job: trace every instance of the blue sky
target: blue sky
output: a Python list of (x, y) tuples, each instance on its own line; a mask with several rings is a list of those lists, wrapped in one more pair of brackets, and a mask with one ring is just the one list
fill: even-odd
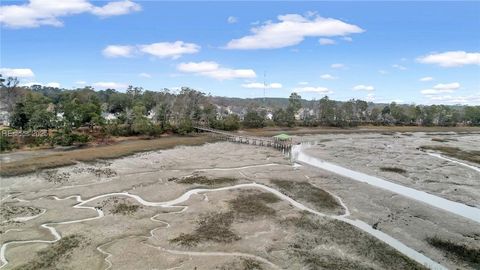
[(5, 75), (17, 75), (24, 85), (34, 83), (56, 85), (69, 88), (92, 84), (96, 90), (111, 86), (121, 89), (130, 84), (153, 90), (189, 86), (214, 95), (242, 97), (262, 97), (264, 77), (266, 72), (266, 96), (287, 97), (295, 90), (308, 99), (318, 99), (326, 95), (337, 100), (356, 98), (377, 102), (398, 101), (404, 103), (480, 104), (480, 2), (242, 2), (215, 2), (105, 1), (71, 0), (61, 2), (50, 0), (3, 1), (0, 12), (1, 32), (1, 72)]

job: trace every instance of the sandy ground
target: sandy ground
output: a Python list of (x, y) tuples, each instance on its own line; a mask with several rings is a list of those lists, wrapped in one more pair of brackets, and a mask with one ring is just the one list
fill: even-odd
[[(350, 211), (350, 219), (359, 219), (386, 233), (448, 268), (473, 268), (465, 263), (445, 256), (443, 252), (428, 245), (424, 239), (435, 234), (479, 249), (480, 228), (476, 223), (380, 189), (307, 166), (293, 166), (287, 158), (274, 149), (221, 142), (138, 154), (114, 160), (91, 162), (36, 172), (28, 175), (2, 178), (0, 184), (2, 206), (30, 206), (44, 210), (43, 214), (25, 221), (2, 220), (0, 224), (0, 244), (21, 240), (56, 240), (51, 232), (41, 224), (49, 224), (63, 237), (80, 234), (81, 244), (55, 259), (57, 269), (287, 269), (319, 268), (324, 269), (410, 269), (420, 266), (407, 259), (382, 242), (347, 224), (336, 221), (329, 217)], [(238, 237), (230, 242), (206, 240), (192, 246), (185, 246), (171, 240), (183, 235), (192, 235), (206, 214), (233, 213), (231, 201), (244, 195), (266, 192), (252, 187), (195, 194), (175, 207), (148, 206), (120, 193), (137, 195), (146, 202), (164, 202), (178, 198), (187, 191), (201, 186), (208, 189), (254, 182), (275, 188), (278, 180), (306, 183), (337, 196), (347, 209), (339, 204), (338, 209), (329, 209), (301, 194), (286, 194), (309, 207), (328, 216), (324, 217), (307, 214), (283, 200), (266, 203), (266, 207), (274, 213), (266, 216), (234, 217), (228, 229)], [(427, 142), (430, 135), (405, 136), (404, 146), (414, 142), (413, 149), (408, 148), (405, 156), (412, 155), (418, 160), (398, 159), (395, 166), (417, 166), (407, 171), (421, 180), (411, 181), (411, 177), (398, 176), (390, 180), (430, 191), (441, 190), (434, 182), (424, 180), (416, 171), (425, 166), (442, 166), (444, 161), (423, 154), (413, 155), (415, 146)], [(449, 164), (446, 170), (435, 169), (435, 177), (449, 175), (465, 193), (450, 191), (450, 184), (442, 183), (447, 192), (437, 192), (448, 198), (478, 206), (478, 175), (460, 173), (466, 169), (457, 164)], [(311, 153), (363, 171), (360, 154), (340, 144), (349, 137), (322, 135), (314, 139), (339, 139), (337, 146), (329, 141), (310, 149)], [(3, 268), (10, 269), (42, 259), (40, 251), (45, 251), (55, 245), (51, 243), (20, 243), (8, 245), (4, 254), (8, 264)], [(376, 166), (387, 162), (390, 156), (379, 157), (390, 150), (386, 145), (396, 145), (400, 140), (391, 136), (369, 134), (356, 136), (354, 145), (368, 145), (368, 139), (378, 143), (384, 139), (383, 149), (378, 149), (370, 163)], [(204, 176), (208, 179), (235, 179), (231, 183), (209, 184), (182, 184), (178, 180), (192, 175)], [(457, 137), (458, 141), (465, 145), (472, 145), (478, 137)], [(79, 199), (84, 200), (109, 193), (119, 193), (92, 200), (79, 208)], [(347, 161), (333, 155), (334, 149), (351, 155)], [(368, 167), (368, 173), (385, 177), (377, 171)], [(128, 206), (123, 214), (118, 208), (119, 203)]]

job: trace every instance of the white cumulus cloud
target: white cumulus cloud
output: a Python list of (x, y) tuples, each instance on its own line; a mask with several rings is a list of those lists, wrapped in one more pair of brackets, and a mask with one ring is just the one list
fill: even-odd
[(135, 51), (135, 47), (126, 45), (108, 45), (102, 52), (104, 56), (112, 58), (119, 57), (132, 57)]
[(201, 62), (195, 62), (181, 63), (177, 65), (177, 70), (186, 73), (191, 73), (209, 77), (220, 80), (240, 78), (246, 78), (244, 79), (252, 78), (256, 78), (256, 73), (251, 69), (234, 69), (222, 67), (217, 63), (212, 61), (205, 61)]
[(241, 49), (245, 50), (252, 49), (270, 49), (281, 48), (296, 45), (302, 42), (306, 37), (324, 37), (343, 36), (355, 33), (361, 33), (365, 31), (358, 26), (335, 19), (316, 16), (312, 18), (307, 17), (297, 14), (287, 14), (277, 16), (278, 22), (267, 21), (262, 25), (251, 28), (251, 34), (238, 39), (233, 39), (227, 44), (226, 48), (231, 49)]
[(337, 77), (336, 77), (330, 74), (324, 74), (320, 76), (321, 79), (328, 80), (334, 80), (339, 78)]
[(374, 86), (368, 85), (357, 85), (353, 87), (353, 90), (358, 91), (373, 91), (375, 90)]
[(101, 89), (126, 89), (127, 87), (127, 85), (122, 83), (112, 82), (96, 82), (92, 85), (95, 87)]
[(334, 92), (328, 89), (329, 88), (319, 86), (315, 87), (311, 86), (307, 86), (303, 87), (298, 87), (293, 89), (294, 92), (302, 93), (304, 92), (309, 93), (307, 92), (316, 93), (327, 94), (332, 93)]
[(273, 83), (267, 84), (256, 82), (251, 82), (253, 83), (242, 84), (243, 89), (244, 88), (253, 89), (265, 89), (263, 88), (270, 89), (278, 89), (282, 88), (282, 84), (278, 83)]
[(98, 16), (105, 17), (117, 15), (121, 15), (140, 10), (140, 5), (129, 0), (110, 2), (101, 7), (93, 5), (87, 0), (65, 0), (61, 1), (55, 0), (30, 0), (26, 3), (21, 5), (6, 5), (0, 6), (0, 23), (8, 27), (15, 28), (27, 28), (38, 27), (43, 25), (56, 26), (64, 25), (60, 18), (77, 14), (86, 13), (90, 13)]
[(435, 80), (434, 79), (434, 78), (429, 76), (425, 77), (423, 77), (418, 80), (424, 82)]
[(443, 84), (441, 83), (434, 86), (430, 89), (425, 89), (420, 91), (422, 94), (427, 95), (436, 95), (444, 93), (451, 93), (460, 88), (461, 85), (457, 82), (455, 82), (451, 83)]
[(320, 38), (319, 41), (320, 45), (332, 45), (336, 44), (335, 40), (326, 38)]
[(193, 54), (199, 52), (200, 46), (196, 44), (192, 43), (188, 43), (181, 41), (177, 41), (173, 42), (161, 42), (149, 44), (131, 45), (108, 45), (102, 52), (104, 56), (112, 58), (117, 57), (131, 57), (135, 55), (143, 54), (147, 54), (155, 57), (162, 58), (167, 58), (176, 59), (180, 57), (185, 54)]
[(115, 16), (127, 14), (133, 12), (140, 11), (142, 7), (138, 4), (134, 2), (128, 0), (124, 0), (126, 1), (111, 2), (107, 4), (102, 7), (93, 7), (91, 11), (92, 14), (103, 17)]
[(140, 51), (160, 58), (169, 58), (176, 59), (180, 57), (184, 54), (192, 54), (196, 53), (200, 50), (200, 46), (193, 43), (186, 43), (182, 41), (177, 41), (172, 43), (168, 42), (162, 42), (145, 45), (140, 45), (139, 48)]
[(340, 63), (334, 63), (333, 65), (332, 63), (330, 67), (336, 69), (346, 68), (345, 67), (345, 65)]
[(0, 73), (4, 78), (9, 77), (26, 78), (33, 77), (35, 76), (32, 70), (28, 68), (0, 68)]
[(467, 65), (480, 65), (480, 52), (471, 52), (471, 53), (463, 51), (447, 51), (449, 52), (437, 53), (428, 55), (417, 58), (418, 62), (426, 64), (435, 64), (444, 67), (455, 67)]

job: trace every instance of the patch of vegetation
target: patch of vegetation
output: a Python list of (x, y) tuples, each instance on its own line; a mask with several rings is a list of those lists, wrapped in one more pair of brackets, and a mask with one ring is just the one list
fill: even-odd
[(236, 260), (232, 262), (228, 263), (225, 264), (220, 267), (216, 267), (216, 269), (223, 270), (263, 270), (262, 263), (257, 261), (257, 260), (250, 258), (241, 258), (238, 260)]
[(392, 172), (401, 174), (405, 174), (407, 171), (404, 169), (396, 167), (380, 167), (380, 170), (386, 172)]
[(57, 170), (50, 170), (44, 172), (44, 179), (49, 182), (55, 183), (56, 184), (61, 183), (68, 182), (70, 178), (70, 173), (66, 172), (59, 173)]
[(425, 150), (431, 150), (438, 151), (445, 155), (455, 158), (468, 161), (475, 163), (480, 164), (480, 151), (471, 150), (473, 151), (471, 151), (463, 150), (457, 147), (443, 146), (437, 146), (431, 145), (429, 146), (421, 146), (420, 149)]
[(177, 183), (186, 184), (197, 184), (209, 186), (219, 186), (233, 183), (237, 181), (237, 179), (233, 178), (225, 177), (213, 178), (209, 178), (205, 176), (196, 175), (192, 175), (192, 176), (185, 177), (181, 179), (179, 179), (173, 178), (168, 180), (171, 181), (176, 181)]
[(252, 219), (253, 217), (266, 216), (274, 216), (276, 212), (275, 210), (267, 205), (269, 203), (274, 203), (280, 200), (278, 197), (273, 194), (264, 192), (260, 193), (256, 192), (251, 194), (243, 194), (234, 199), (229, 201), (230, 208), (237, 218), (244, 219)]
[[(336, 220), (320, 219), (304, 213), (299, 217), (291, 217), (286, 219), (281, 222), (282, 225), (292, 227), (296, 234), (292, 242), (290, 242), (287, 251), (288, 255), (294, 259), (299, 260), (304, 264), (306, 269), (371, 269), (372, 264), (377, 265), (381, 269), (426, 269), (425, 267), (410, 259), (384, 243), (346, 223)], [(323, 245), (328, 246), (338, 246), (342, 250), (347, 250), (361, 259), (353, 260), (332, 256), (325, 256), (318, 247)]]
[(480, 269), (480, 249), (476, 249), (471, 247), (469, 247), (463, 244), (458, 244), (451, 241), (442, 239), (437, 236), (432, 237), (428, 237), (426, 240), (429, 244), (438, 249), (442, 250), (448, 257), (466, 262), (471, 265), (475, 269)]
[(111, 210), (109, 211), (113, 214), (131, 215), (136, 212), (140, 207), (141, 206), (137, 205), (130, 204), (123, 202), (121, 203), (115, 204)]
[(32, 216), (40, 214), (42, 210), (39, 208), (28, 206), (20, 206), (12, 205), (4, 203), (0, 208), (0, 214), (1, 220), (5, 221), (10, 219), (13, 218), (21, 216)]
[(284, 194), (312, 207), (317, 210), (333, 212), (337, 213), (344, 210), (341, 207), (341, 206), (333, 196), (327, 192), (319, 188), (318, 188), (307, 182), (300, 182), (284, 180), (272, 180), (271, 182), (277, 186), (280, 190)]
[(448, 142), (449, 140), (450, 139), (437, 138), (433, 138), (430, 140), (437, 142), (443, 142), (441, 143), (445, 142)]
[(76, 168), (72, 171), (75, 173), (82, 173), (87, 172), (93, 174), (97, 177), (104, 177), (108, 178), (113, 177), (117, 175), (117, 172), (114, 170), (110, 168), (100, 168), (92, 167), (88, 167), (86, 168)]
[(79, 248), (84, 238), (80, 235), (75, 234), (73, 235), (66, 236), (51, 245), (47, 248), (37, 252), (36, 257), (29, 262), (25, 264), (19, 266), (14, 269), (18, 270), (29, 270), (52, 269), (57, 269), (57, 264), (60, 262), (65, 261), (69, 259), (74, 249)]
[(234, 220), (234, 216), (232, 212), (219, 212), (217, 213), (209, 213), (201, 216), (197, 222), (197, 226), (193, 232), (189, 234), (181, 233), (178, 237), (168, 240), (172, 243), (178, 244), (184, 246), (190, 247), (198, 245), (201, 242), (210, 241), (220, 243), (229, 243), (235, 241), (240, 240), (240, 237), (231, 230), (231, 226)]

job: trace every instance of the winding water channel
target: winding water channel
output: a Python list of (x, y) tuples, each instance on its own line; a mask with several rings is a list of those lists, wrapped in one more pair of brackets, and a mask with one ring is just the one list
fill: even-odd
[[(253, 182), (254, 183), (241, 184), (213, 189), (198, 188), (190, 190), (173, 200), (162, 202), (149, 202), (137, 195), (126, 192), (106, 193), (84, 200), (79, 196), (72, 196), (61, 199), (54, 196), (54, 200), (76, 199), (77, 203), (73, 208), (89, 209), (97, 213), (96, 217), (53, 223), (45, 223), (40, 226), (46, 229), (53, 235), (53, 240), (31, 240), (6, 242), (0, 248), (0, 260), (2, 264), (0, 268), (3, 268), (9, 264), (5, 254), (8, 246), (14, 244), (49, 243), (53, 243), (61, 239), (61, 234), (56, 230), (55, 225), (79, 223), (97, 219), (104, 217), (104, 213), (100, 209), (84, 205), (90, 202), (103, 198), (113, 196), (125, 196), (134, 199), (139, 203), (145, 206), (157, 207), (180, 208), (177, 213), (186, 211), (188, 207), (179, 205), (188, 200), (193, 194), (203, 194), (209, 192), (246, 188), (255, 188), (262, 189), (273, 194), (297, 208), (319, 216), (333, 218), (350, 224), (384, 242), (408, 257), (432, 269), (446, 269), (446, 268), (422, 254), (400, 242), (396, 239), (378, 230), (374, 229), (368, 224), (359, 220), (348, 219), (350, 212), (346, 206), (339, 197), (335, 196), (345, 209), (345, 213), (341, 215), (330, 215), (316, 211), (271, 187)], [(292, 150), (292, 157), (294, 161), (309, 165), (341, 175), (356, 181), (364, 182), (427, 204), (480, 223), (480, 209), (444, 199), (440, 197), (390, 182), (383, 179), (358, 172), (318, 159), (309, 155), (304, 151), (309, 145), (295, 145)], [(191, 254), (190, 255), (212, 256), (225, 255), (221, 252), (213, 251)], [(112, 255), (101, 249), (103, 245), (96, 248), (106, 256), (107, 269), (113, 266), (109, 260)], [(238, 170), (260, 166), (273, 166), (279, 164), (265, 164), (234, 168), (225, 168), (221, 170)], [(19, 219), (27, 221), (41, 216), (45, 211), (38, 215)], [(164, 250), (173, 254), (186, 254), (186, 251)], [(232, 253), (233, 256), (248, 256), (240, 253)], [(444, 156), (434, 156), (458, 163), (462, 163), (442, 157)], [(274, 267), (272, 263), (262, 258), (262, 261)], [(479, 168), (466, 164), (472, 169), (479, 170)], [(216, 169), (203, 169), (207, 171)], [(161, 247), (155, 247), (163, 250)], [(167, 223), (167, 227), (171, 226)]]

